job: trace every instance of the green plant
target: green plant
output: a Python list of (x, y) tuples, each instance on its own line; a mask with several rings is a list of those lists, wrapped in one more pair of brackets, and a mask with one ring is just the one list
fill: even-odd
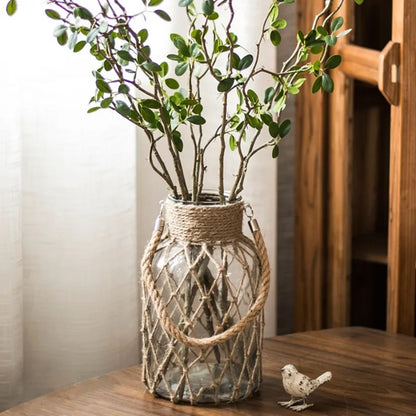
[[(270, 0), (270, 6), (259, 31), (254, 55), (248, 54), (238, 41), (238, 35), (234, 30), (235, 6), (233, 0), (178, 0), (177, 7), (183, 10), (189, 22), (186, 37), (172, 32), (170, 38), (176, 53), (167, 55), (165, 61), (154, 60), (148, 41), (148, 31), (143, 26), (143, 18), (148, 14), (155, 14), (166, 23), (172, 19), (161, 7), (163, 0), (138, 0), (134, 10), (128, 10), (123, 4), (123, 0), (97, 0), (94, 7), (85, 8), (85, 1), (49, 0), (51, 7), (46, 10), (47, 17), (60, 22), (54, 32), (59, 45), (67, 45), (75, 54), (87, 48), (98, 62), (98, 67), (94, 72), (96, 91), (90, 102), (89, 112), (105, 109), (111, 109), (142, 129), (149, 142), (149, 160), (154, 171), (166, 181), (174, 197), (185, 200), (199, 201), (203, 188), (206, 170), (205, 157), (207, 149), (215, 143), (219, 143), (218, 162), (218, 194), (221, 202), (225, 202), (224, 175), (225, 159), (229, 151), (237, 152), (239, 161), (236, 171), (232, 173), (235, 179), (228, 198), (233, 201), (241, 194), (249, 162), (259, 151), (269, 148), (274, 158), (279, 154), (279, 142), (290, 132), (291, 122), (283, 117), (288, 96), (298, 94), (308, 75), (314, 75), (313, 92), (324, 91), (331, 93), (334, 87), (329, 71), (337, 67), (341, 61), (340, 55), (330, 55), (330, 47), (335, 45), (338, 38), (347, 34), (349, 30), (342, 30), (343, 18), (335, 15), (345, 0), (327, 0), (308, 33), (298, 32), (296, 48), (279, 71), (263, 67), (258, 64), (262, 46), (266, 40), (278, 48), (281, 41), (281, 32), (288, 23), (279, 16), (279, 9), (295, 2), (295, 0)], [(212, 78), (222, 99), (222, 108), (213, 133), (204, 128), (204, 100), (201, 85), (205, 78)], [(181, 153), (184, 146), (192, 146), (193, 158), (190, 178), (186, 176)], [(252, 81), (262, 73), (269, 77), (270, 86), (263, 91), (256, 91), (252, 86)], [(16, 0), (7, 2), (7, 13), (11, 15), (16, 11)], [(168, 158), (163, 158), (161, 149), (167, 149)], [(358, 5), (365, 0), (355, 0)]]

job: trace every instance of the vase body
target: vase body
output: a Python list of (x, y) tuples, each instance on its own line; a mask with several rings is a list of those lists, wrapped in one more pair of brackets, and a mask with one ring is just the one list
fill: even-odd
[[(231, 402), (246, 398), (258, 390), (261, 382), (261, 354), (263, 327), (263, 310), (259, 311), (250, 322), (242, 325), (243, 320), (257, 299), (261, 272), (260, 260), (254, 242), (242, 234), (243, 202), (221, 205), (199, 205), (185, 204), (168, 199), (164, 206), (166, 225), (164, 234), (151, 251), (151, 281), (143, 285), (142, 331), (143, 341), (143, 380), (148, 390), (155, 395), (170, 399), (175, 402), (187, 402), (193, 404)], [(164, 322), (166, 319), (180, 337), (175, 336)]]

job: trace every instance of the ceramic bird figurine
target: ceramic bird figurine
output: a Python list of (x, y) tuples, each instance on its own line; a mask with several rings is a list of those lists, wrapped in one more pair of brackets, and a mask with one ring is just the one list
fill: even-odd
[(286, 402), (278, 402), (278, 404), (295, 411), (301, 411), (309, 407), (313, 406), (313, 404), (306, 404), (306, 398), (321, 385), (332, 379), (332, 373), (329, 371), (325, 372), (315, 379), (312, 379), (298, 371), (294, 365), (288, 364), (281, 369), (283, 385), (286, 392), (291, 395), (291, 400)]

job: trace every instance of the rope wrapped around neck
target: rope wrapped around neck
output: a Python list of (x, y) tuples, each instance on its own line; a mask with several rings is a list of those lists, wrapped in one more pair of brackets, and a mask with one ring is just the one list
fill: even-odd
[(164, 206), (166, 223), (171, 237), (180, 241), (186, 241), (194, 243), (200, 243), (204, 242), (208, 243), (217, 242), (228, 243), (242, 238), (242, 223), (244, 206), (244, 202), (240, 201), (234, 203), (223, 205), (205, 205), (183, 204), (168, 199)]

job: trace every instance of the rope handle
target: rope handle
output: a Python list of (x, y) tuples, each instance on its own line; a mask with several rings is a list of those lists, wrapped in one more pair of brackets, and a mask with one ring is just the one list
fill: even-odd
[(270, 267), (263, 237), (257, 222), (254, 218), (249, 217), (249, 223), (260, 260), (261, 275), (258, 295), (254, 303), (250, 308), (246, 315), (235, 324), (223, 332), (206, 338), (196, 338), (186, 335), (171, 319), (153, 280), (152, 273), (152, 262), (154, 254), (162, 238), (164, 223), (163, 217), (159, 216), (156, 221), (155, 227), (150, 241), (147, 246), (141, 263), (143, 283), (149, 293), (161, 323), (166, 332), (186, 346), (191, 347), (196, 347), (204, 349), (220, 344), (235, 336), (247, 327), (262, 311), (266, 301), (270, 286)]

